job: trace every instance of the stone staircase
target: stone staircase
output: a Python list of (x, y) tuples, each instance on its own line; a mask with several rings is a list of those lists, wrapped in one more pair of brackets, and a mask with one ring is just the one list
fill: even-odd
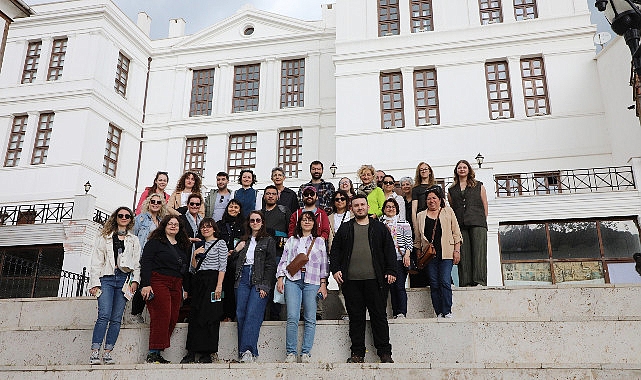
[[(311, 364), (284, 364), (285, 350), (285, 322), (264, 321), (259, 342), (260, 356), (257, 363), (243, 364), (227, 362), (236, 357), (236, 323), (221, 323), (219, 357), (228, 361), (219, 364), (161, 365), (143, 364), (148, 342), (148, 325), (124, 324), (113, 356), (119, 364), (111, 366), (91, 366), (87, 365), (92, 331), (97, 307), (94, 298), (53, 298), (0, 300), (0, 379), (40, 378), (45, 379), (156, 379), (180, 376), (189, 378), (376, 379), (398, 378), (425, 379), (641, 379), (641, 285), (610, 285), (588, 286), (565, 285), (538, 287), (459, 288), (454, 290), (454, 319), (435, 319), (427, 288), (408, 291), (408, 319), (389, 321), (394, 364), (379, 364), (368, 332), (366, 364), (345, 364), (349, 352), (348, 321), (324, 320), (318, 322)], [(177, 364), (183, 355), (187, 324), (179, 324), (172, 338), (172, 346), (162, 355)], [(341, 315), (335, 293), (326, 308), (326, 318)]]

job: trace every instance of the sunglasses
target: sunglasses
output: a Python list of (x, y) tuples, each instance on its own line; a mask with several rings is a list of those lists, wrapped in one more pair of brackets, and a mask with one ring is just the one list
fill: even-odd
[(250, 218), (249, 221), (251, 223), (262, 223), (262, 219), (260, 218)]
[(224, 201), (224, 196), (221, 196), (220, 201), (220, 203), (223, 203)]
[(394, 185), (394, 182), (392, 181), (383, 181), (383, 184), (386, 185)]
[(346, 201), (346, 198), (344, 197), (338, 197), (334, 199), (335, 202), (340, 201)]
[(129, 214), (117, 214), (117, 217), (121, 219), (127, 219), (127, 220), (131, 219), (131, 215)]
[(162, 203), (162, 201), (158, 200), (150, 200), (150, 204), (155, 205), (161, 205)]
[(202, 203), (189, 202), (189, 206), (200, 206), (201, 204)]
[(302, 195), (304, 196), (302, 197), (308, 198), (312, 198), (317, 194), (313, 193), (307, 193)]

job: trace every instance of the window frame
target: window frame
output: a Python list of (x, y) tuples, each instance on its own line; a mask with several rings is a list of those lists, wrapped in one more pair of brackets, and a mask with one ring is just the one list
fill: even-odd
[[(521, 21), (530, 19), (534, 19), (538, 18), (538, 8), (536, 0), (513, 0), (514, 12), (514, 16), (516, 21)], [(521, 4), (517, 4), (517, 2), (521, 2)], [(532, 12), (528, 12), (531, 8)], [(522, 14), (518, 14), (520, 10)], [(526, 14), (528, 17), (524, 17)], [(533, 15), (530, 18), (529, 15)]]
[[(381, 129), (389, 129), (404, 128), (405, 124), (404, 107), (403, 82), (403, 76), (401, 71), (395, 71), (393, 72), (381, 72), (379, 76), (380, 103), (381, 119)], [(390, 116), (390, 126), (386, 127), (386, 121), (385, 117), (388, 113)], [(391, 104), (389, 110), (384, 109), (387, 103)], [(397, 127), (396, 123), (399, 119), (401, 121), (401, 125)], [(394, 99), (395, 95), (400, 95), (400, 100)], [(384, 101), (386, 96), (390, 97), (389, 102)], [(399, 101), (400, 101), (400, 108), (394, 105)], [(394, 89), (394, 84), (400, 85), (399, 88)], [(395, 117), (400, 111), (400, 118)], [(398, 81), (393, 78), (398, 76)], [(389, 78), (389, 83), (384, 82)], [(385, 89), (387, 85), (390, 89)]]
[[(522, 58), (520, 61), (520, 67), (522, 82), (524, 101), (525, 112), (527, 117), (545, 116), (550, 114), (550, 106), (544, 61), (542, 57), (531, 57), (529, 58)], [(538, 75), (526, 75), (526, 71), (534, 72), (533, 63), (540, 64), (540, 68), (541, 73)], [(530, 108), (528, 105), (528, 101), (532, 101), (534, 106), (533, 109), (536, 112), (530, 113)], [(544, 102), (545, 111), (541, 111), (540, 101)], [(532, 89), (534, 95), (527, 95), (527, 89)], [(538, 90), (542, 91), (544, 95), (538, 95)], [(529, 64), (529, 68), (524, 68), (524, 64)], [(540, 81), (542, 85), (537, 85), (536, 81)], [(531, 86), (527, 87), (529, 83)]]
[[(227, 171), (232, 182), (237, 181), (238, 175), (242, 169), (254, 169), (256, 164), (256, 155), (257, 133), (243, 133), (239, 134), (231, 134), (229, 137)], [(231, 157), (236, 154), (241, 154), (238, 156)], [(248, 149), (244, 146), (248, 144)], [(241, 140), (234, 140), (236, 139), (243, 139)], [(248, 160), (247, 164), (244, 163)]]
[[(511, 86), (510, 81), (509, 66), (507, 61), (492, 61), (485, 63), (486, 91), (487, 89), (488, 108), (490, 120), (505, 119), (514, 118), (514, 112)], [(506, 111), (503, 107), (504, 103), (508, 105), (509, 116), (505, 116), (502, 114)], [(494, 68), (495, 79), (490, 79), (491, 73), (488, 71), (490, 67)], [(504, 91), (507, 92), (507, 98), (502, 98), (500, 93)], [(493, 111), (492, 107), (495, 103), (498, 105), (497, 112)], [(501, 72), (505, 73), (505, 79), (500, 79), (499, 77)], [(492, 93), (497, 92), (496, 99), (492, 99)], [(506, 89), (502, 91), (501, 87), (502, 83), (506, 85)], [(495, 85), (497, 91), (492, 91), (491, 86)], [(504, 65), (504, 71), (499, 70), (501, 65)], [(495, 112), (500, 114), (494, 117)]]
[(292, 130), (283, 130), (279, 132), (278, 164), (278, 166), (284, 170), (286, 178), (299, 178), (302, 173), (302, 153), (303, 129), (294, 129)]
[[(562, 193), (562, 185), (560, 171), (548, 171), (546, 172), (537, 172), (533, 174), (534, 186), (534, 195), (549, 194), (557, 194)], [(550, 181), (552, 177), (556, 182), (555, 184)], [(544, 182), (540, 182), (541, 179)]]
[(299, 107), (304, 107), (305, 70), (305, 58), (300, 58), (298, 59), (284, 60), (281, 62), (280, 105), (280, 109)]
[(36, 41), (31, 41), (28, 43), (23, 70), (21, 78), (21, 84), (33, 83), (37, 77), (37, 71), (39, 63), (41, 53), (42, 49), (42, 40), (38, 40)]
[(124, 98), (126, 98), (127, 87), (129, 72), (131, 65), (131, 59), (125, 55), (121, 50), (119, 53), (116, 69), (116, 73), (114, 89), (119, 94)]
[(208, 138), (205, 136), (192, 136), (185, 139), (184, 172), (191, 171), (197, 173), (202, 178), (204, 178), (204, 174), (206, 161), (207, 143)]
[(53, 41), (47, 76), (47, 81), (57, 80), (62, 76), (64, 63), (68, 41), (67, 36), (62, 38), (54, 39)]
[[(488, 25), (503, 22), (503, 13), (501, 0), (478, 0), (479, 9), (479, 13), (480, 21), (481, 25)], [(498, 12), (498, 19), (496, 16), (495, 12)]]
[[(522, 179), (521, 174), (502, 174), (495, 176), (496, 191), (497, 197), (503, 197), (501, 198), (518, 196), (522, 195)], [(501, 186), (499, 181), (505, 181), (505, 185)]]
[(377, 7), (378, 37), (383, 37), (393, 35), (400, 35), (400, 11), (399, 0), (377, 0)]
[(28, 120), (28, 115), (14, 115), (11, 128), (11, 132), (8, 141), (4, 164), (4, 167), (15, 167), (19, 165), (21, 157), (22, 149), (24, 145)]
[[(434, 22), (433, 7), (432, 0), (410, 0), (410, 25), (411, 33), (417, 33), (430, 31), (434, 31), (434, 27), (433, 20)], [(416, 11), (412, 8), (415, 6), (419, 7), (418, 13), (423, 13), (422, 7), (426, 5), (429, 10), (429, 15), (426, 16), (421, 14), (415, 15)], [(420, 26), (413, 25), (418, 22)], [(423, 24), (427, 24), (426, 26)]]
[(189, 116), (209, 116), (212, 114), (214, 91), (213, 87), (214, 83), (215, 68), (209, 68), (207, 69), (194, 69), (192, 76), (192, 84)]
[[(232, 100), (232, 113), (251, 111), (258, 111), (260, 102), (260, 63), (255, 63), (251, 64), (234, 66), (234, 76)], [(239, 79), (239, 76), (242, 76), (245, 75), (247, 79)], [(239, 72), (239, 70), (245, 70), (245, 72)], [(251, 75), (252, 79), (248, 79)], [(247, 94), (251, 92), (251, 96)]]
[[(440, 116), (438, 92), (438, 83), (437, 72), (435, 68), (430, 69), (425, 69), (415, 70), (413, 74), (414, 86), (415, 124), (417, 126), (440, 125)], [(419, 87), (419, 80), (418, 75), (424, 75), (423, 83), (429, 83), (430, 79), (428, 75), (433, 73), (433, 86), (426, 85)], [(435, 105), (429, 105), (429, 99), (428, 94), (430, 90), (433, 90), (435, 94), (434, 98), (435, 100)], [(418, 106), (419, 98), (419, 93), (424, 93), (425, 106)], [(425, 111), (425, 117), (426, 123), (421, 123), (421, 118), (419, 114), (420, 111)], [(432, 118), (429, 114), (431, 109), (436, 111), (435, 122), (432, 122)]]
[(48, 152), (52, 131), (52, 126), (55, 114), (52, 111), (47, 113), (42, 113), (39, 115), (38, 124), (35, 137), (31, 160), (31, 165), (36, 165), (45, 164), (48, 156)]
[(103, 173), (104, 173), (113, 177), (116, 177), (117, 166), (119, 154), (119, 149), (121, 144), (122, 138), (122, 134), (123, 130), (110, 123), (108, 129), (104, 156), (103, 157)]

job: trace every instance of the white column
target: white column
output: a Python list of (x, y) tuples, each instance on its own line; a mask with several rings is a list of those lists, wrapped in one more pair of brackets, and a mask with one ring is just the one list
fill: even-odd
[[(23, 147), (20, 158), (20, 162), (18, 166), (27, 166), (31, 165), (31, 160), (36, 132), (38, 127), (39, 117), (39, 112), (28, 112), (28, 117), (26, 129), (24, 139)], [(55, 119), (54, 121), (54, 129), (55, 127)]]
[(214, 72), (213, 94), (212, 103), (212, 116), (217, 115), (223, 113), (221, 106), (221, 100), (222, 102), (221, 93), (223, 86), (223, 78), (221, 66), (220, 65), (217, 67), (215, 67)]
[(413, 75), (414, 69), (413, 67), (401, 67), (403, 89), (404, 111), (404, 116), (403, 114), (405, 128), (412, 127), (416, 127), (416, 115), (414, 97), (414, 79)]
[(305, 61), (305, 79), (304, 87), (305, 85), (304, 96), (304, 106), (311, 108), (320, 106), (320, 78), (321, 74), (320, 63), (320, 52), (309, 52)]
[(407, 35), (411, 33), (411, 19), (410, 0), (399, 0), (399, 11), (400, 33), (402, 35)]
[(181, 120), (189, 117), (189, 110), (191, 87), (191, 78), (188, 74), (192, 72), (187, 66), (179, 67), (174, 68), (174, 86), (173, 97), (172, 120)]
[(502, 2), (503, 22), (506, 23), (512, 23), (516, 22), (514, 15), (514, 7), (513, 0), (503, 0)]
[(257, 137), (256, 160), (255, 172), (258, 178), (259, 184), (259, 188), (264, 188), (264, 186), (271, 184), (270, 177), (271, 169), (277, 165), (278, 159), (278, 130), (268, 130), (266, 131), (257, 131)]
[(259, 111), (265, 111), (269, 112), (277, 110), (276, 101), (277, 96), (276, 91), (278, 77), (275, 73), (276, 61), (274, 58), (267, 58), (261, 65), (259, 98)]
[(469, 23), (470, 26), (475, 27), (480, 25), (479, 5), (478, 0), (467, 0), (467, 8)]
[(42, 42), (39, 61), (36, 76), (35, 83), (39, 83), (46, 82), (50, 59), (52, 47), (53, 38), (49, 36), (42, 38)]
[(525, 111), (523, 90), (521, 73), (520, 60), (520, 56), (510, 56), (508, 59), (508, 68), (509, 74), (513, 109), (514, 119), (521, 119), (526, 117)]
[(218, 95), (215, 94), (215, 99), (217, 95), (216, 108), (216, 114), (228, 114), (232, 113), (232, 107), (234, 72), (234, 67), (226, 63), (221, 63), (219, 66), (220, 75)]
[[(482, 181), (485, 188), (489, 205), (487, 221), (488, 226), (487, 245), (487, 286), (503, 286), (501, 263), (498, 235), (499, 223), (499, 216), (493, 211), (492, 204), (496, 197), (494, 178), (495, 170), (491, 167), (485, 167), (481, 168), (475, 168), (476, 179)], [(478, 148), (482, 153), (482, 146)]]

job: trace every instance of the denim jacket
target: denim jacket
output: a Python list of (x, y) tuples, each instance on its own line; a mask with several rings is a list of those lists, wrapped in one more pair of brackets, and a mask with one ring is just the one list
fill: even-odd
[[(254, 261), (251, 279), (251, 284), (256, 286), (260, 290), (268, 292), (273, 288), (275, 279), (276, 269), (276, 244), (271, 237), (265, 237), (256, 241), (256, 245), (254, 253)], [(247, 251), (249, 247), (249, 241), (247, 241), (244, 248), (240, 252), (232, 254), (231, 259), (235, 261), (236, 265), (235, 278), (235, 288), (239, 287), (242, 269), (246, 259)]]
[[(139, 240), (141, 249), (143, 249), (147, 241), (148, 236), (157, 226), (153, 223), (151, 214), (147, 212), (135, 216), (135, 224), (132, 233), (137, 236)], [(159, 218), (156, 222), (160, 223)]]

